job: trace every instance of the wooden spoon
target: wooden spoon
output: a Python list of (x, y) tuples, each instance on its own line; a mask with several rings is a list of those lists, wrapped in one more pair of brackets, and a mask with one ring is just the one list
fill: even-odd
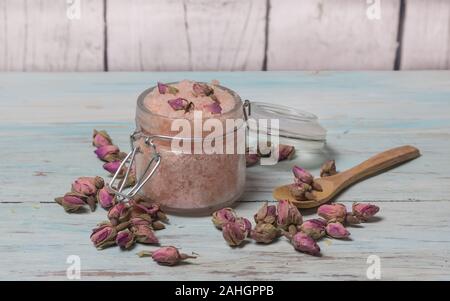
[(316, 207), (329, 201), (345, 188), (361, 180), (385, 171), (404, 162), (411, 160), (420, 156), (420, 151), (416, 148), (409, 145), (405, 146), (394, 148), (376, 155), (356, 166), (345, 171), (332, 176), (322, 178), (318, 178), (314, 180), (322, 186), (323, 190), (322, 192), (314, 191), (315, 200), (298, 201), (290, 194), (289, 185), (280, 186), (274, 189), (273, 194), (274, 198), (278, 200), (288, 200), (295, 204), (298, 208), (311, 208)]

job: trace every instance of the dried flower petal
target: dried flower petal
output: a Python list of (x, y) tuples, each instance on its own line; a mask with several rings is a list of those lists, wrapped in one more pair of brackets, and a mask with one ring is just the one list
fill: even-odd
[(227, 243), (231, 246), (237, 246), (241, 244), (246, 238), (248, 234), (247, 229), (243, 228), (241, 224), (234, 222), (230, 222), (225, 224), (222, 226), (222, 232), (223, 236)]
[(147, 256), (151, 256), (153, 260), (159, 264), (171, 266), (173, 266), (189, 258), (196, 258), (195, 256), (191, 256), (186, 254), (180, 253), (178, 249), (172, 246), (166, 246), (168, 247), (164, 247), (157, 249), (158, 250), (152, 252), (148, 251), (142, 251), (138, 253), (138, 256), (141, 257)]
[[(107, 171), (112, 175), (114, 175), (119, 169), (119, 168), (122, 163), (121, 161), (117, 160), (118, 161), (106, 162), (107, 163), (103, 164), (103, 168)], [(118, 177), (121, 178), (125, 175), (126, 169), (127, 168), (122, 168), (120, 173), (119, 173)]]
[(56, 202), (63, 207), (65, 211), (70, 213), (75, 212), (81, 209), (87, 204), (87, 200), (88, 196), (72, 192), (66, 194), (62, 197), (55, 198), (55, 202)]
[(299, 183), (305, 183), (311, 185), (313, 181), (314, 178), (313, 177), (308, 171), (298, 166), (294, 166), (292, 170), (293, 173), (297, 181), (299, 181)]
[(135, 236), (136, 236), (136, 240), (141, 243), (150, 244), (156, 244), (159, 242), (152, 229), (149, 225), (137, 225), (132, 227), (132, 230)]
[(235, 220), (235, 223), (239, 224), (242, 230), (245, 231), (247, 237), (249, 235), (252, 229), (252, 225), (250, 221), (246, 218), (242, 217), (240, 217)]
[(259, 223), (251, 232), (251, 238), (260, 243), (266, 243), (266, 244), (270, 243), (276, 239), (279, 235), (280, 231), (274, 225), (267, 223)]
[(339, 203), (336, 203), (332, 204), (326, 204), (319, 207), (317, 212), (319, 216), (320, 216), (329, 222), (338, 222), (342, 223), (344, 222), (346, 218), (347, 212), (345, 205)]
[(320, 177), (326, 177), (334, 175), (338, 172), (336, 172), (335, 160), (328, 160), (322, 165), (320, 173)]
[(292, 237), (291, 242), (292, 246), (293, 245), (295, 249), (301, 252), (316, 256), (320, 255), (320, 248), (313, 238), (302, 232), (298, 232)]
[(110, 190), (106, 187), (101, 188), (103, 189), (98, 190), (97, 195), (96, 197), (98, 202), (102, 208), (107, 209), (111, 208), (113, 206), (117, 203), (117, 200), (115, 194), (109, 191)]
[(215, 211), (212, 215), (212, 221), (215, 226), (219, 229), (223, 229), (222, 228), (223, 225), (229, 222), (235, 222), (237, 216), (235, 212), (232, 208), (222, 208), (222, 209)]
[(128, 249), (132, 247), (135, 243), (135, 235), (127, 229), (118, 233), (116, 237), (116, 244), (120, 247), (124, 249)]
[(308, 235), (312, 238), (316, 240), (317, 240), (324, 236), (326, 233), (325, 229), (327, 224), (325, 220), (319, 219), (313, 219), (303, 222), (303, 223), (300, 227), (300, 231)]
[(96, 194), (98, 189), (101, 189), (104, 185), (104, 180), (100, 177), (79, 177), (79, 178), (75, 180), (72, 184), (72, 191), (81, 194), (88, 196), (91, 196)]
[(94, 151), (98, 158), (103, 161), (108, 162), (114, 161), (118, 160), (120, 155), (120, 151), (118, 147), (114, 145), (105, 145), (99, 147)]
[(363, 221), (366, 221), (375, 215), (379, 211), (379, 207), (375, 205), (367, 203), (354, 203), (352, 206), (353, 215), (359, 219)]
[(303, 220), (302, 216), (300, 212), (297, 207), (287, 200), (280, 200), (277, 207), (277, 212), (278, 214), (277, 219), (277, 223), (280, 228), (286, 230), (288, 230), (290, 225), (298, 226), (302, 224)]
[(146, 214), (140, 214), (139, 216), (135, 216), (130, 218), (130, 224), (133, 226), (142, 225), (146, 225), (148, 226), (152, 224), (152, 219), (150, 215)]
[(96, 248), (101, 249), (114, 245), (117, 232), (112, 225), (106, 223), (98, 226), (97, 228), (93, 229), (93, 231), (90, 237), (91, 240)]
[(218, 102), (215, 102), (208, 104), (203, 108), (207, 109), (205, 110), (213, 114), (221, 114), (222, 110), (222, 108)]
[(162, 94), (166, 94), (166, 93), (175, 95), (175, 94), (179, 92), (178, 89), (172, 86), (158, 82), (157, 84), (158, 90), (159, 93)]
[(276, 206), (274, 205), (268, 205), (268, 202), (265, 202), (265, 203), (258, 211), (254, 216), (254, 219), (257, 224), (260, 223), (276, 224), (277, 215), (276, 210)]
[(334, 223), (328, 223), (328, 225), (326, 227), (326, 234), (334, 238), (341, 239), (346, 238), (350, 236), (350, 234), (347, 230), (341, 223), (337, 222), (332, 222)]
[(291, 160), (295, 153), (295, 147), (290, 145), (279, 144), (279, 154), (278, 161), (289, 160)]
[(108, 212), (108, 217), (112, 225), (117, 225), (128, 220), (130, 216), (130, 207), (125, 203), (121, 202), (113, 206)]
[(360, 219), (351, 213), (347, 213), (345, 220), (345, 224), (347, 225), (358, 224), (362, 221)]
[(98, 131), (94, 129), (93, 134), (93, 143), (92, 141), (93, 146), (98, 147), (99, 147), (112, 144), (112, 140), (106, 131), (102, 130), (100, 131)]
[(214, 93), (214, 90), (208, 85), (204, 83), (194, 83), (193, 86), (193, 91), (195, 95), (200, 96), (209, 96)]
[(180, 98), (172, 99), (167, 101), (170, 106), (171, 106), (173, 110), (185, 110), (189, 103), (186, 99), (182, 98), (178, 97)]

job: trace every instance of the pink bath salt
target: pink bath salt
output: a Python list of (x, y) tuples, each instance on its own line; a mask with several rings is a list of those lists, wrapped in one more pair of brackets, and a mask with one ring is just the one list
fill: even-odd
[[(217, 113), (211, 111), (211, 105), (213, 105), (215, 100), (220, 103), (221, 110), (221, 114), (227, 113), (235, 107), (236, 103), (233, 95), (228, 91), (213, 84), (208, 84), (214, 90), (213, 97), (196, 95), (193, 89), (194, 81), (186, 80), (170, 85), (180, 90), (176, 95), (165, 93), (166, 94), (161, 94), (158, 89), (154, 89), (145, 97), (144, 104), (148, 110), (159, 115), (175, 118), (178, 117), (192, 119), (194, 115), (194, 111), (203, 111), (203, 117), (209, 117), (213, 115), (217, 115)], [(170, 105), (168, 101), (175, 98), (182, 98), (193, 103), (194, 109), (187, 112), (183, 110), (174, 110)]]

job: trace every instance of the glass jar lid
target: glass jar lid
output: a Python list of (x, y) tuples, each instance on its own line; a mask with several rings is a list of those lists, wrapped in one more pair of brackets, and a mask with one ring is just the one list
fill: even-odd
[[(281, 137), (294, 139), (318, 141), (326, 141), (326, 130), (319, 124), (317, 116), (311, 113), (294, 108), (280, 105), (261, 102), (257, 102), (251, 101), (251, 106), (250, 117), (256, 120), (263, 119), (279, 119), (279, 136)], [(259, 128), (260, 131), (265, 129)]]

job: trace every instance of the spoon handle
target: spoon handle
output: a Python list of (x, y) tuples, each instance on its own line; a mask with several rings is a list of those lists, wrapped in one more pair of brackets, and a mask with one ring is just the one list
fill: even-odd
[(338, 174), (342, 181), (342, 185), (347, 186), (352, 184), (362, 179), (366, 178), (384, 171), (401, 163), (411, 160), (420, 156), (420, 153), (418, 149), (412, 146), (407, 145), (405, 146), (397, 147), (378, 154), (372, 157), (358, 165), (339, 174)]

